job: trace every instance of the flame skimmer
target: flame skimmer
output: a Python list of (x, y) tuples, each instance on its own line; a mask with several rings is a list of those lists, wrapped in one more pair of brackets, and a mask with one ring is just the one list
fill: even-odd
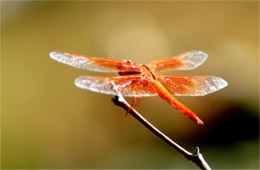
[(173, 70), (191, 70), (201, 65), (206, 60), (208, 56), (206, 53), (199, 51), (191, 51), (172, 57), (153, 61), (148, 64), (144, 64), (134, 63), (128, 60), (119, 61), (119, 60), (101, 58), (79, 55), (58, 51), (54, 51), (49, 54), (51, 58), (59, 62), (78, 68), (99, 72), (117, 72), (120, 76), (81, 76), (75, 79), (75, 85), (80, 88), (100, 93), (111, 95), (116, 95), (119, 93), (126, 97), (139, 97), (156, 96), (158, 95), (183, 114), (192, 120), (199, 124), (203, 124), (203, 121), (192, 111), (173, 96), (203, 96), (217, 91), (227, 86), (227, 82), (221, 78), (214, 76), (205, 75), (193, 76), (181, 76), (159, 75), (155, 74), (156, 71)]

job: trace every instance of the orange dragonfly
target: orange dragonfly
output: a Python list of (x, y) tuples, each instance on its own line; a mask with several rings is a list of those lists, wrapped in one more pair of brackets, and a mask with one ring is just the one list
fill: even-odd
[(144, 64), (134, 63), (129, 60), (122, 60), (122, 61), (111, 59), (100, 58), (80, 55), (58, 51), (54, 51), (49, 54), (51, 58), (59, 62), (78, 68), (99, 72), (117, 72), (120, 76), (110, 76), (106, 75), (102, 76), (81, 76), (75, 79), (75, 85), (80, 88), (100, 93), (111, 95), (116, 95), (119, 93), (126, 97), (133, 97), (133, 102), (137, 96), (140, 100), (141, 97), (154, 96), (158, 95), (183, 114), (192, 120), (199, 124), (203, 124), (203, 121), (192, 111), (173, 96), (203, 96), (217, 91), (227, 86), (227, 82), (221, 78), (214, 76), (205, 75), (191, 76), (181, 76), (159, 75), (155, 74), (156, 71), (173, 70), (191, 70), (201, 65), (206, 60), (208, 56), (206, 53), (199, 51), (191, 51), (172, 57), (153, 61), (148, 64)]

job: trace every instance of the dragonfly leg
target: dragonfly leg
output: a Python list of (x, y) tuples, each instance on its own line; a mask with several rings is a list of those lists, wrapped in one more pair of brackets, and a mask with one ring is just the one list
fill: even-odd
[(134, 97), (133, 96), (132, 101), (131, 107), (129, 107), (127, 112), (126, 113), (125, 117), (127, 117), (128, 113), (134, 108), (136, 101), (136, 97)]
[[(135, 108), (141, 101), (141, 97), (137, 97), (133, 96), (132, 101), (131, 107), (129, 108), (126, 114), (127, 117), (127, 115), (130, 111), (131, 110)], [(134, 86), (133, 89), (133, 91), (137, 91), (137, 86)]]
[[(132, 108), (135, 108), (141, 101), (141, 97), (140, 96), (136, 97), (134, 95), (133, 99), (134, 101), (132, 105)], [(136, 86), (134, 86), (133, 89), (134, 92), (138, 92), (138, 87)], [(137, 97), (137, 102), (136, 100)]]
[(134, 107), (138, 105), (138, 103), (139, 105), (142, 99), (141, 97), (137, 97), (137, 102)]
[[(134, 108), (141, 102), (141, 98), (139, 95), (138, 97), (134, 96), (133, 97), (133, 102), (131, 106), (133, 108)], [(134, 86), (133, 89), (133, 91), (137, 92), (138, 91), (137, 86)], [(137, 99), (137, 100), (136, 101), (136, 99)]]

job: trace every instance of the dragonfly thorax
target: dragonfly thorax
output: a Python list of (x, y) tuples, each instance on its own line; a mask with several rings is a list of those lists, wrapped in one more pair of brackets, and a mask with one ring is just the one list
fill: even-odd
[(152, 81), (156, 79), (156, 77), (153, 70), (148, 67), (147, 65), (143, 64), (141, 68), (141, 73), (143, 78), (144, 76), (147, 80), (148, 79)]

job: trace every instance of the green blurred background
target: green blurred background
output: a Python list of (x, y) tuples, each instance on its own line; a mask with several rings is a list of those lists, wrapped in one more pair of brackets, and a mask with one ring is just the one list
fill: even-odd
[(205, 1), (187, 2), (74, 2), (35, 2), (1, 1), (1, 8), (1, 168), (8, 168), (114, 168), (197, 168), (193, 163), (189, 162), (181, 155), (160, 140), (129, 115), (125, 119), (125, 112), (116, 106), (110, 101), (112, 96), (94, 93), (76, 88), (73, 82), (78, 75), (94, 75), (101, 74), (73, 68), (60, 64), (50, 59), (48, 55), (50, 51), (60, 50), (82, 54), (118, 59), (128, 59), (140, 63), (147, 63), (153, 60), (176, 55), (189, 50), (200, 50), (208, 53), (209, 57), (203, 65), (195, 70), (179, 72), (166, 72), (170, 74), (192, 75), (201, 74), (215, 75), (225, 79), (229, 83), (228, 87), (216, 93), (203, 97), (178, 97), (179, 100), (188, 106), (200, 116), (205, 122), (205, 126), (199, 126), (182, 115), (159, 97), (144, 98), (136, 109), (156, 126), (170, 137), (192, 152), (195, 146), (200, 146), (202, 152), (211, 167), (217, 169), (226, 168), (259, 168), (259, 6), (259, 1), (243, 2), (209, 2)]

